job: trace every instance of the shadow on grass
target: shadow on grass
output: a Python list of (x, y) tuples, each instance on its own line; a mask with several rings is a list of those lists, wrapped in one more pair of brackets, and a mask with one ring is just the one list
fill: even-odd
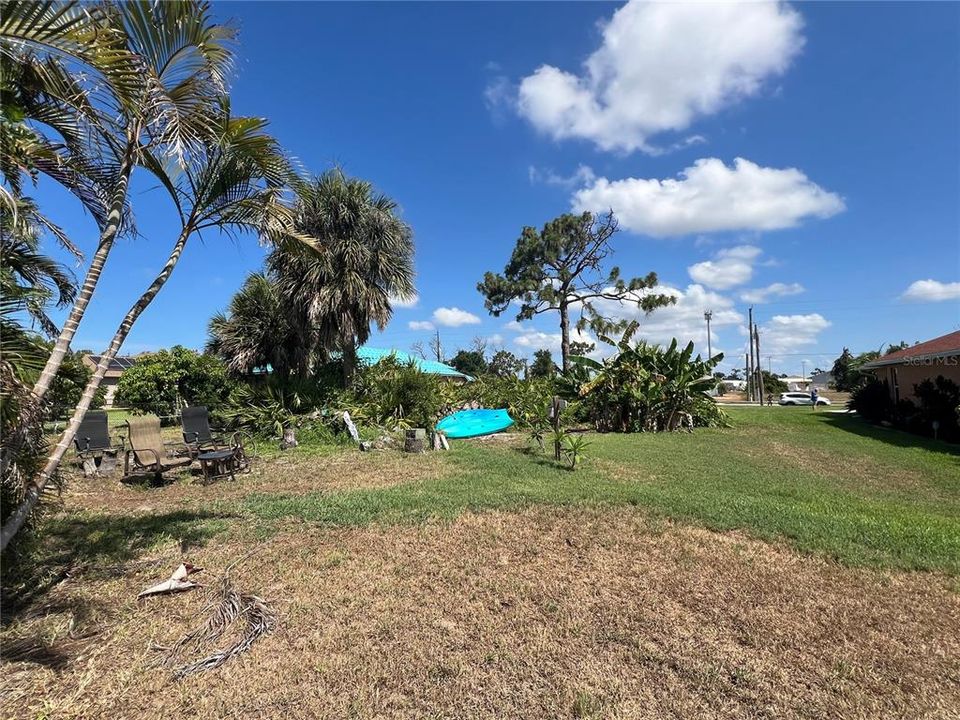
[(960, 462), (960, 445), (943, 442), (897, 429), (872, 424), (855, 414), (825, 413), (816, 417), (822, 421), (836, 428), (862, 436), (877, 440), (900, 448), (920, 448), (947, 456), (951, 456)]
[(2, 623), (6, 626), (11, 619), (37, 601), (63, 579), (77, 573), (106, 577), (115, 576), (126, 571), (125, 565), (164, 542), (179, 541), (182, 553), (206, 543), (210, 538), (226, 529), (229, 514), (203, 511), (194, 512), (182, 510), (163, 514), (139, 515), (82, 514), (51, 518), (41, 523), (32, 542), (13, 567), (4, 568)]
[(557, 461), (552, 454), (553, 450), (550, 446), (546, 450), (530, 447), (514, 448), (514, 451), (529, 458), (535, 464), (548, 469), (565, 471), (569, 472), (575, 469), (564, 461)]

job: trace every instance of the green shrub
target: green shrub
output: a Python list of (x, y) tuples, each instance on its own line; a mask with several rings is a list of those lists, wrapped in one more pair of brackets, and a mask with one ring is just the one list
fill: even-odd
[[(47, 406), (46, 416), (53, 419), (62, 419), (70, 416), (80, 401), (83, 391), (93, 374), (92, 370), (82, 362), (82, 354), (68, 352), (53, 381), (45, 399)], [(106, 388), (101, 384), (91, 405), (92, 408), (100, 408), (104, 405)]]
[(392, 357), (387, 357), (369, 367), (359, 369), (355, 377), (353, 386), (344, 398), (345, 403), (353, 416), (390, 428), (401, 427), (423, 427), (432, 428), (439, 417), (447, 399), (439, 377), (422, 372), (414, 363), (403, 363)]
[(179, 345), (169, 349), (140, 356), (132, 367), (124, 372), (118, 384), (115, 404), (142, 413), (153, 413), (159, 415), (176, 415), (181, 408), (194, 405), (205, 405), (212, 410), (216, 410), (225, 403), (234, 385), (221, 361), (212, 355), (200, 354)]
[(960, 387), (954, 382), (942, 376), (938, 376), (934, 379), (927, 379), (914, 386), (914, 394), (917, 399), (919, 420), (923, 427), (917, 430), (926, 435), (933, 435), (933, 422), (939, 423), (937, 434), (939, 438), (950, 441), (960, 441), (960, 426), (958, 420), (957, 408), (960, 404)]
[(230, 427), (245, 430), (255, 435), (267, 437), (276, 437), (282, 435), (284, 429), (305, 427), (309, 423), (324, 423), (330, 412), (329, 408), (338, 404), (343, 391), (336, 384), (339, 380), (339, 374), (334, 382), (325, 383), (312, 379), (289, 378), (285, 380), (274, 376), (256, 382), (238, 383), (233, 387), (228, 397), (216, 414)]
[(862, 417), (870, 422), (878, 423), (882, 421), (891, 421), (893, 417), (893, 405), (890, 395), (888, 383), (873, 379), (862, 384), (854, 390), (848, 402), (848, 408), (855, 411)]

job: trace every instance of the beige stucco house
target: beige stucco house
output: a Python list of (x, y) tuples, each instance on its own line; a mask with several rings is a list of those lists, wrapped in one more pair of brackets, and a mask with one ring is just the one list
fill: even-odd
[[(101, 385), (105, 390), (105, 407), (109, 408), (113, 406), (114, 398), (119, 380), (125, 370), (129, 369), (135, 362), (137, 358), (130, 356), (117, 356), (110, 363)], [(83, 355), (82, 362), (93, 372), (100, 362), (102, 356), (98, 355)]]
[(912, 400), (915, 385), (926, 379), (934, 379), (940, 375), (960, 385), (960, 330), (889, 354), (864, 365), (863, 369), (872, 372), (878, 379), (887, 383), (894, 402), (904, 399)]

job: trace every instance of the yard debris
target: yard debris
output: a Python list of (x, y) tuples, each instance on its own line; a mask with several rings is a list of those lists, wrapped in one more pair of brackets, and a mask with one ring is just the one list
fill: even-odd
[(280, 449), (283, 450), (291, 449), (299, 445), (295, 435), (295, 430), (292, 428), (286, 428), (283, 432), (283, 436), (280, 445)]
[(353, 441), (362, 447), (362, 445), (357, 428), (352, 420), (348, 411), (343, 411), (342, 418), (344, 423)]
[(176, 667), (173, 673), (175, 679), (181, 679), (190, 675), (219, 667), (235, 656), (247, 651), (258, 639), (274, 630), (276, 626), (276, 614), (263, 599), (255, 595), (240, 593), (233, 584), (228, 574), (224, 574), (217, 586), (210, 590), (210, 600), (202, 612), (209, 613), (206, 621), (192, 631), (183, 636), (168, 652), (163, 664), (172, 666), (182, 659), (184, 654), (199, 653), (206, 647), (212, 646), (238, 623), (244, 624), (235, 641), (226, 648), (218, 649), (199, 659)]
[(204, 569), (196, 567), (190, 563), (181, 563), (177, 569), (173, 572), (169, 579), (165, 581), (150, 587), (138, 594), (137, 599), (154, 595), (181, 592), (202, 586), (200, 584), (188, 579), (190, 575), (201, 571)]

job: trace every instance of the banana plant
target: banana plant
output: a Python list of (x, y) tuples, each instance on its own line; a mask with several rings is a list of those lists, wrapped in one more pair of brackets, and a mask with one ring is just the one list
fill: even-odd
[[(706, 360), (693, 356), (694, 346), (692, 342), (680, 350), (676, 339), (665, 349), (655, 345), (631, 341), (639, 326), (632, 322), (618, 341), (605, 336), (599, 338), (616, 349), (613, 355), (600, 361), (584, 356), (573, 356), (571, 370), (560, 382), (567, 394), (575, 396), (585, 403), (599, 431), (646, 431), (675, 430), (684, 416), (698, 414), (706, 402), (713, 404), (707, 392), (717, 384), (711, 372), (724, 356), (720, 354)], [(710, 413), (711, 418), (719, 417), (719, 413)]]

